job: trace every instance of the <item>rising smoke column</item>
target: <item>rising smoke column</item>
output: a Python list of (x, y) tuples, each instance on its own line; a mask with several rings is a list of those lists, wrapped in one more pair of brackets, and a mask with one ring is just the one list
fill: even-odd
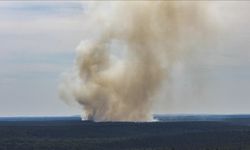
[[(89, 31), (95, 33), (92, 39), (88, 39), (81, 42), (77, 49), (77, 56), (75, 66), (71, 76), (66, 78), (60, 89), (63, 99), (69, 95), (81, 105), (88, 119), (99, 121), (144, 121), (150, 119), (150, 108), (155, 100), (154, 97), (162, 86), (163, 81), (168, 79), (168, 70), (176, 60), (180, 59), (183, 55), (187, 55), (196, 44), (202, 41), (202, 37), (207, 29), (205, 18), (206, 14), (204, 5), (188, 2), (112, 2), (107, 9), (109, 15), (102, 15), (102, 10), (98, 3), (94, 10), (89, 12), (91, 19), (89, 22), (92, 27)], [(117, 56), (114, 60), (114, 53), (120, 53), (125, 51), (125, 55)]]

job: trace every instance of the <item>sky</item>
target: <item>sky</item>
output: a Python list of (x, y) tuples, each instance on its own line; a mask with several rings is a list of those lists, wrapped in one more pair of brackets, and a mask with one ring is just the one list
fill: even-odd
[[(86, 38), (84, 27), (87, 19), (85, 13), (86, 5), (79, 1), (73, 2), (60, 1), (54, 2), (33, 2), (25, 1), (21, 2), (15, 1), (11, 2), (1, 1), (0, 6), (0, 116), (7, 116), (76, 115), (81, 113), (81, 109), (73, 104), (69, 105), (58, 97), (58, 88), (62, 74), (71, 69), (74, 63), (75, 55), (75, 49), (82, 39)], [(250, 49), (250, 2), (244, 1), (239, 2), (215, 2), (210, 4), (213, 8), (214, 21), (218, 26), (219, 33), (216, 35), (215, 44), (211, 47), (204, 51), (197, 51), (192, 57), (192, 61), (188, 59), (181, 61), (174, 66), (171, 74), (171, 83), (163, 89), (158, 102), (153, 108), (155, 113), (250, 113)], [(167, 97), (169, 100), (167, 104), (164, 101)]]
[(57, 90), (61, 74), (65, 71), (69, 70), (73, 63), (75, 48), (83, 37), (82, 26), (83, 20), (82, 16), (84, 8), (80, 2), (35, 2), (7, 2), (2, 1), (0, 4), (0, 65), (0, 116), (47, 115), (66, 115), (79, 114), (79, 112), (71, 107), (70, 107), (59, 98)]

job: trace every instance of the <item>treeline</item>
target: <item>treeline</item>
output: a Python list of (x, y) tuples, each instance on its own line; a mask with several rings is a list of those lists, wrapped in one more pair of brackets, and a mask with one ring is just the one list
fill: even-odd
[(66, 122), (35, 122), (1, 123), (0, 121), (0, 150), (250, 150), (250, 126), (234, 125), (230, 123), (218, 122), (189, 122), (167, 123), (117, 123), (113, 122), (105, 123)]

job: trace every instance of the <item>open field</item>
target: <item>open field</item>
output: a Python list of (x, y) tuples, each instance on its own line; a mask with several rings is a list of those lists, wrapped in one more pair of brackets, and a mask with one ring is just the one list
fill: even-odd
[(195, 149), (212, 150), (250, 150), (250, 127), (244, 123), (237, 123), (237, 121), (195, 121), (161, 122), (147, 122), (143, 123), (123, 122), (100, 122), (98, 123), (85, 121), (81, 121), (76, 119), (70, 120), (59, 120), (55, 121), (50, 120), (22, 121), (0, 121), (0, 150), (169, 150), (191, 150)]

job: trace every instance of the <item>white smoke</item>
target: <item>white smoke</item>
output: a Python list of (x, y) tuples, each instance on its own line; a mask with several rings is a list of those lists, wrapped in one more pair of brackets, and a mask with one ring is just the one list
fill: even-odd
[(160, 1), (158, 2), (112, 2), (108, 5), (101, 5), (104, 3), (100, 3), (90, 6), (86, 15), (88, 18), (88, 34), (92, 36), (90, 38), (81, 42), (77, 49), (77, 56), (75, 66), (72, 73), (61, 85), (61, 95), (63, 98), (76, 100), (82, 107), (88, 119), (99, 121), (144, 121), (150, 119), (150, 112), (152, 104), (155, 100), (155, 96), (160, 90), (164, 81), (168, 79), (168, 71), (175, 62), (191, 52), (195, 48), (208, 37), (211, 28), (207, 24), (208, 19), (207, 10), (204, 4), (189, 2), (176, 2)]

